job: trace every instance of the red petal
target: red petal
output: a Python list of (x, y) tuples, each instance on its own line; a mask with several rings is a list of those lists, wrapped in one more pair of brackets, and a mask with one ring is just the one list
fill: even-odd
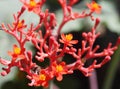
[(61, 81), (63, 78), (64, 77), (60, 74), (59, 73), (56, 79), (59, 81)]

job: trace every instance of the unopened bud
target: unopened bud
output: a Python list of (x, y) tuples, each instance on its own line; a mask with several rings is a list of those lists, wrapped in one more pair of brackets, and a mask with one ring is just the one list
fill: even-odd
[(100, 22), (100, 19), (98, 18), (97, 17), (95, 23), (94, 27), (96, 30), (96, 28)]

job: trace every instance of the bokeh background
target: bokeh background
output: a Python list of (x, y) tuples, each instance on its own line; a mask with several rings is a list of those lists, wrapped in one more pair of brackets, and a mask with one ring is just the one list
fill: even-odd
[[(120, 0), (95, 0), (102, 6), (102, 10), (101, 14), (98, 15), (94, 14), (95, 17), (99, 17), (101, 20), (101, 22), (97, 30), (97, 31), (101, 32), (101, 36), (96, 40), (95, 44), (99, 44), (101, 47), (102, 48), (98, 51), (101, 51), (106, 47), (109, 42), (112, 42), (113, 44), (114, 45), (118, 36), (120, 35)], [(119, 48), (112, 57), (112, 60), (101, 68), (100, 69), (96, 69), (97, 79), (99, 89), (120, 89), (120, 48)], [(0, 89), (42, 89), (42, 87), (30, 87), (26, 84), (29, 82), (31, 82), (25, 78), (25, 74), (24, 73), (17, 70), (17, 68), (13, 68), (10, 73), (6, 76), (4, 77), (0, 76)], [(58, 82), (55, 80), (51, 81), (54, 82), (56, 86), (58, 86), (59, 87), (55, 89), (90, 89), (90, 85), (89, 78), (84, 76), (80, 71), (76, 70), (72, 75), (65, 75), (63, 81), (59, 82)], [(9, 23), (10, 25), (13, 21), (13, 13), (16, 13), (21, 8), (22, 4), (19, 0), (0, 0), (0, 24), (2, 23), (7, 24)], [(84, 18), (86, 19), (83, 19), (72, 21), (66, 24), (62, 30), (62, 32), (68, 33), (72, 33), (75, 37), (76, 40), (77, 38), (80, 42), (82, 38), (81, 35), (83, 31), (89, 31), (93, 24), (91, 20), (88, 18)], [(0, 31), (0, 57), (10, 60), (9, 56), (7, 55), (7, 51), (12, 49), (13, 42), (14, 43), (16, 43), (15, 39), (11, 36), (5, 33), (1, 30)], [(58, 25), (61, 21), (62, 17), (62, 11), (60, 6), (57, 1), (58, 0), (46, 0), (47, 2), (44, 6), (43, 11), (45, 8), (49, 8), (50, 11), (55, 13), (57, 17), (57, 19)], [(38, 22), (38, 18), (35, 14), (26, 12), (23, 16), (23, 18), (27, 21), (26, 24), (31, 24), (29, 23), (34, 22), (36, 25)], [(73, 11), (77, 11), (80, 12), (83, 10), (87, 9), (85, 5), (86, 5), (86, 2), (90, 2), (92, 0), (81, 0), (74, 6), (73, 7)], [(66, 55), (65, 58), (70, 60), (65, 60), (66, 62), (70, 62), (74, 61), (72, 59), (69, 55)], [(31, 49), (35, 50), (35, 48), (30, 44), (26, 44), (27, 49)], [(3, 67), (0, 63), (0, 72), (2, 71), (2, 67)], [(76, 45), (76, 48), (79, 48), (80, 46), (81, 45)]]

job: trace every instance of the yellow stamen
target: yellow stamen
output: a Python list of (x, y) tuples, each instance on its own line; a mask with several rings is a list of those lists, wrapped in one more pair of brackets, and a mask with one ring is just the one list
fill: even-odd
[(45, 74), (40, 74), (39, 77), (39, 79), (44, 81), (46, 78)]
[(98, 9), (99, 7), (99, 5), (98, 4), (94, 2), (92, 5), (93, 9)]
[(63, 71), (63, 67), (61, 65), (57, 65), (56, 68), (57, 73), (58, 72), (62, 72)]
[(18, 55), (19, 54), (21, 53), (21, 49), (17, 47), (14, 48), (14, 53)]
[(19, 28), (21, 28), (23, 25), (22, 21), (20, 21), (17, 26)]
[(71, 41), (73, 39), (73, 35), (71, 34), (69, 34), (65, 36), (66, 38), (66, 40)]
[(35, 7), (36, 6), (36, 2), (34, 0), (30, 0), (30, 4), (29, 2), (30, 7)]

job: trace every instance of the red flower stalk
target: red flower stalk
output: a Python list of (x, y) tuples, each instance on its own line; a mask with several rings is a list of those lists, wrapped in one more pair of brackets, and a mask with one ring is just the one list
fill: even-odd
[[(96, 29), (100, 21), (98, 18), (94, 18), (95, 17), (91, 15), (95, 12), (96, 13), (100, 13), (101, 11), (101, 6), (97, 4), (97, 3), (93, 1), (92, 3), (88, 4), (87, 5), (90, 10), (89, 14), (84, 11), (82, 13), (74, 12), (72, 11), (72, 7), (70, 7), (78, 1), (79, 0), (70, 0), (67, 4), (67, 0), (58, 0), (58, 1), (62, 7), (63, 13), (63, 19), (61, 23), (58, 28), (57, 30), (56, 27), (57, 23), (56, 21), (56, 17), (54, 13), (50, 13), (48, 9), (44, 11), (40, 10), (45, 2), (45, 0), (38, 0), (40, 1), (32, 0), (21, 0), (22, 4), (23, 2), (23, 6), (21, 9), (17, 14), (16, 16), (14, 13), (14, 20), (15, 20), (12, 25), (8, 24), (8, 29), (3, 23), (2, 26), (2, 30), (11, 35), (15, 38), (19, 45), (13, 44), (13, 51), (8, 51), (8, 53), (11, 57), (11, 58), (10, 62), (2, 58), (0, 58), (0, 63), (6, 66), (7, 66), (7, 68), (3, 68), (3, 72), (1, 72), (1, 75), (5, 75), (9, 73), (11, 68), (15, 66), (19, 68), (19, 70), (23, 71), (27, 74), (27, 78), (31, 80), (31, 83), (28, 84), (31, 86), (42, 86), (47, 87), (50, 80), (52, 80), (55, 76), (58, 81), (60, 81), (63, 79), (63, 75), (70, 74), (72, 74), (74, 70), (78, 69), (79, 70), (86, 76), (90, 76), (92, 72), (95, 68), (100, 68), (110, 60), (112, 55), (117, 48), (117, 47), (120, 43), (120, 36), (118, 39), (115, 46), (114, 45), (113, 47), (111, 43), (109, 43), (107, 48), (100, 52), (96, 51), (101, 47), (97, 44), (94, 48), (93, 46), (97, 38), (99, 37), (100, 33), (96, 33)], [(89, 17), (96, 19), (92, 21), (95, 21), (94, 25), (90, 32), (84, 32), (82, 33), (83, 39), (82, 41), (81, 39), (82, 47), (78, 49), (74, 48), (74, 45), (80, 43), (78, 40), (74, 40), (74, 38), (72, 34), (67, 34), (65, 35), (64, 33), (60, 34), (61, 31), (64, 25), (69, 21), (81, 18), (87, 18), (85, 17)], [(29, 28), (25, 23), (25, 20), (20, 20), (21, 16), (24, 12), (25, 10), (32, 11), (39, 16), (39, 23), (35, 26), (32, 22), (30, 26)], [(49, 59), (49, 65), (43, 68), (35, 63), (33, 61), (33, 55), (32, 50), (27, 50), (25, 47), (26, 42), (31, 42), (36, 48), (38, 50), (35, 56), (36, 60), (38, 60), (38, 62), (43, 62), (46, 58)], [(73, 63), (69, 64), (65, 63), (63, 59), (66, 54), (72, 55), (75, 61)], [(86, 61), (92, 60), (90, 59), (95, 60), (90, 65), (86, 66)], [(40, 29), (42, 29), (41, 25), (43, 25), (45, 29), (44, 28), (45, 32), (44, 35)], [(98, 57), (103, 59), (99, 64), (97, 61)], [(53, 35), (53, 32), (57, 32), (56, 35)], [(59, 40), (58, 36), (61, 35), (60, 39)], [(27, 29), (26, 31), (24, 30)]]
[(71, 6), (72, 6), (78, 2), (80, 0), (69, 0), (69, 1), (68, 5)]

